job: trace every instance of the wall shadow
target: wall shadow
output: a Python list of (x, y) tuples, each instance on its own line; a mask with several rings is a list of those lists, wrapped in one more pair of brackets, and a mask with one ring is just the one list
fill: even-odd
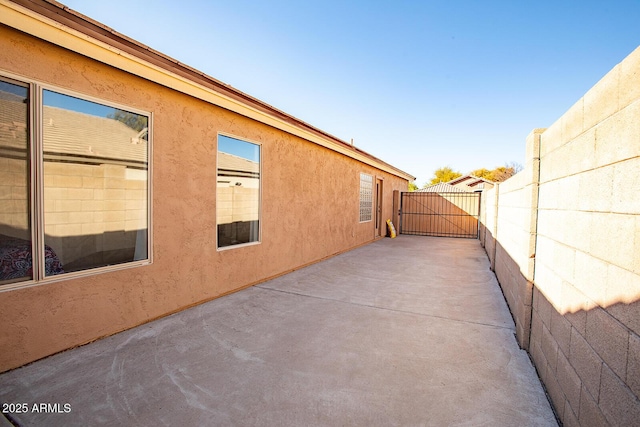
[(565, 425), (637, 425), (640, 415), (640, 298), (629, 301), (610, 301), (604, 306), (588, 302), (586, 297), (567, 284), (554, 295), (546, 295), (533, 283), (525, 279), (515, 261), (485, 227), (481, 226), (481, 240), (506, 301), (516, 326), (516, 338), (520, 347), (527, 351), (535, 367), (559, 420)]

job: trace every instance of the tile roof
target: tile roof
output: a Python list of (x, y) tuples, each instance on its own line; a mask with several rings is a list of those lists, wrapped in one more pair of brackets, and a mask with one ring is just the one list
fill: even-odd
[(260, 171), (260, 167), (259, 163), (237, 156), (228, 153), (222, 152), (218, 152), (218, 168), (226, 171), (241, 172), (247, 173), (252, 176), (256, 176)]
[(441, 182), (415, 191), (417, 192), (421, 192), (444, 193), (452, 193), (450, 192), (459, 193), (463, 193), (468, 192), (463, 189), (456, 187), (447, 183), (443, 183)]
[(27, 107), (24, 101), (24, 97), (16, 95), (6, 92), (0, 91), (0, 148), (23, 151), (27, 148), (27, 130), (26, 126), (27, 114)]
[(139, 132), (116, 120), (77, 112), (55, 107), (45, 106), (43, 110), (43, 129), (44, 149), (45, 153), (63, 154), (133, 161), (147, 163), (147, 140), (138, 137)]
[[(43, 106), (43, 139), (45, 159), (96, 163), (109, 163), (109, 159), (120, 163), (124, 162), (139, 167), (145, 167), (148, 160), (147, 140), (140, 136), (140, 132), (119, 121), (110, 118), (91, 115), (57, 107)], [(26, 156), (28, 131), (26, 125), (27, 110), (22, 98), (0, 91), (0, 147), (5, 153), (22, 153), (20, 157)]]
[(483, 178), (477, 177), (473, 175), (468, 174), (455, 179), (449, 182), (449, 184), (463, 188), (467, 189), (470, 191), (476, 191), (483, 188), (485, 183), (493, 184), (493, 182)]

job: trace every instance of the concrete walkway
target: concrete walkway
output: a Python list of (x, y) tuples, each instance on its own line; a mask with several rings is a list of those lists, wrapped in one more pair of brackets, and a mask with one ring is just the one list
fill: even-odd
[[(477, 240), (401, 236), (396, 239), (387, 238), (279, 278), (119, 334), (0, 375), (0, 402), (28, 403), (28, 414), (10, 414), (10, 420), (21, 426), (89, 426), (94, 425), (157, 426), (557, 426), (555, 418), (527, 354), (517, 348), (512, 320), (483, 250)], [(33, 403), (59, 403), (60, 413), (31, 413)]]

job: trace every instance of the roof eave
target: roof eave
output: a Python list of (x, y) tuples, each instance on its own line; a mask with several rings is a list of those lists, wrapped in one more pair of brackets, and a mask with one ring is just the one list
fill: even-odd
[[(88, 17), (81, 14), (54, 0), (0, 0), (0, 22), (11, 27), (112, 66), (198, 98), (308, 140), (412, 182), (415, 177), (336, 137), (222, 82), (136, 41)], [(181, 85), (174, 85), (167, 82), (181, 80)]]

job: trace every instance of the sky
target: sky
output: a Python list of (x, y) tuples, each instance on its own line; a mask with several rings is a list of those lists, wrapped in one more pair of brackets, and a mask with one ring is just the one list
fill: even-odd
[(416, 184), (422, 187), (439, 167), (448, 166), (465, 174), (480, 168), (492, 169), (513, 162), (524, 165), (525, 139), (534, 128), (548, 128), (619, 62), (640, 45), (640, 0), (501, 0), (393, 0), (327, 0), (317, 1), (269, 0), (195, 0), (167, 1), (113, 0), (107, 1), (61, 0), (66, 5), (130, 37), (292, 115), (357, 147), (416, 177)]
[(223, 135), (218, 135), (218, 150), (227, 153), (235, 155), (251, 161), (258, 162), (260, 161), (260, 146), (252, 143), (240, 140)]

